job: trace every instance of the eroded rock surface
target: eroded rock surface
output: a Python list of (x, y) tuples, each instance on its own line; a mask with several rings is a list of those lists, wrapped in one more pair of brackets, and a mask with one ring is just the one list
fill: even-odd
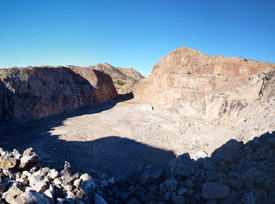
[(0, 120), (11, 120), (26, 121), (36, 119), (66, 111), (70, 111), (79, 107), (105, 102), (118, 96), (110, 76), (99, 71), (93, 70), (89, 68), (76, 68), (54, 67), (32, 67), (30, 68), (22, 68), (0, 69), (0, 105)]
[(198, 91), (204, 91), (204, 92), (213, 90), (226, 84), (233, 84), (244, 83), (251, 75), (262, 72), (275, 69), (275, 65), (270, 63), (256, 62), (256, 61), (233, 57), (208, 56), (198, 51), (186, 47), (182, 47), (173, 51), (166, 56), (162, 58), (158, 64), (154, 66), (151, 75), (135, 88), (135, 96), (141, 97), (144, 99), (160, 103), (166, 103), (174, 99), (184, 97), (191, 91), (195, 92)]
[[(166, 104), (166, 108), (169, 108), (184, 116), (207, 120), (216, 120), (224, 117), (228, 120), (235, 119), (239, 114), (241, 110), (259, 100), (265, 101), (274, 99), (274, 76), (275, 64), (259, 62), (233, 57), (207, 56), (193, 49), (183, 47), (173, 51), (166, 56), (162, 58), (158, 64), (154, 66), (153, 70), (149, 78), (142, 80), (136, 87), (134, 91), (135, 98), (139, 98), (144, 100), (161, 104)], [(266, 98), (262, 99), (263, 93), (267, 91)]]
[(104, 64), (98, 64), (94, 66), (89, 66), (92, 68), (103, 72), (110, 75), (112, 77), (113, 81), (118, 93), (121, 94), (126, 94), (132, 92), (138, 81), (139, 81), (144, 78), (139, 72), (132, 68), (128, 68), (114, 67), (111, 65), (107, 63), (102, 63)]

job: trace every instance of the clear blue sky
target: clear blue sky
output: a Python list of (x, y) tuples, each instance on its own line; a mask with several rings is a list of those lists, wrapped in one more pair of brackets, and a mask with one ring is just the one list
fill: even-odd
[(132, 67), (140, 71), (143, 75), (148, 76), (159, 59), (178, 47), (185, 46), (198, 50), (208, 55), (236, 56), (260, 61), (275, 62), (275, 0), (135, 0), (0, 0), (0, 68), (19, 66), (52, 65), (73, 65), (86, 66), (106, 62), (114, 66), (127, 67)]

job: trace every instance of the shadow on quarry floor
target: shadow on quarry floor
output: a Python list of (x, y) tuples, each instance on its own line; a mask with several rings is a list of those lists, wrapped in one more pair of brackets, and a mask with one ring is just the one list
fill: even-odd
[(58, 135), (51, 135), (49, 131), (58, 126), (62, 125), (67, 118), (88, 114), (98, 113), (113, 108), (117, 103), (131, 99), (132, 95), (127, 95), (119, 98), (112, 102), (99, 105), (95, 107), (88, 107), (77, 110), (71, 113), (65, 113), (45, 119), (22, 125), (10, 124), (4, 123), (0, 124), (0, 147), (8, 150), (17, 149), (22, 153), (27, 147), (33, 147), (34, 151), (39, 155), (40, 161), (40, 165), (62, 170), (65, 162), (68, 161), (71, 165), (73, 171), (83, 172), (87, 172), (92, 169), (101, 171), (111, 176), (116, 176), (130, 172), (148, 165), (157, 165), (161, 166), (167, 164), (171, 159), (175, 158), (175, 154), (173, 152), (160, 149), (143, 144), (130, 139), (113, 136), (112, 135), (91, 141), (68, 141), (60, 140)]

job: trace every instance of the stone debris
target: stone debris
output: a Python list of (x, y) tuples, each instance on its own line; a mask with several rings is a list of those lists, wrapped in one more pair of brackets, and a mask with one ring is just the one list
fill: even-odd
[[(83, 204), (87, 203), (102, 204), (113, 203), (117, 204), (122, 203), (130, 204), (141, 203), (163, 204), (168, 203), (182, 204), (189, 203), (205, 203), (210, 204), (218, 203), (222, 204), (253, 203), (275, 203), (275, 166), (274, 157), (275, 151), (274, 144), (275, 132), (271, 133), (267, 133), (250, 141), (245, 144), (232, 139), (214, 152), (210, 157), (200, 158), (195, 161), (186, 153), (179, 156), (164, 167), (150, 166), (146, 168), (137, 170), (136, 172), (116, 178), (112, 177), (110, 178), (105, 174), (91, 170), (90, 172), (81, 174), (77, 173), (73, 174), (71, 172), (69, 163), (67, 161), (64, 169), (60, 173), (54, 169), (38, 166), (38, 155), (30, 148), (21, 155), (15, 150), (11, 153), (0, 148), (0, 162), (8, 164), (7, 158), (15, 160), (15, 165), (2, 165), (0, 171), (0, 203), (43, 203), (47, 204), (60, 203), (76, 203)], [(22, 159), (29, 165), (24, 166), (24, 170), (20, 166)], [(35, 160), (31, 157), (25, 157), (25, 155), (37, 155)]]
[(148, 104), (143, 104), (141, 107), (141, 109), (147, 111), (154, 110), (153, 106)]
[[(100, 195), (102, 189), (114, 184), (114, 178), (110, 178), (105, 175), (93, 170), (89, 174), (87, 173), (80, 175), (78, 173), (74, 174), (70, 174), (69, 163), (65, 162), (64, 170), (58, 172), (57, 170), (46, 167), (43, 168), (38, 166), (38, 155), (34, 152), (32, 148), (30, 148), (24, 151), (23, 155), (20, 155), (17, 150), (10, 152), (0, 149), (0, 163), (2, 164), (0, 170), (0, 203), (14, 203), (18, 204), (29, 203), (45, 204), (62, 203), (91, 203), (93, 202), (101, 204), (107, 203)], [(100, 186), (104, 182), (104, 187)]]
[[(125, 203), (129, 204), (140, 203), (156, 203), (154, 204), (169, 203), (181, 204), (188, 203), (227, 204), (248, 203), (275, 203), (275, 190), (274, 186), (275, 176), (274, 144), (275, 132), (271, 133), (267, 133), (250, 141), (245, 144), (232, 139), (214, 152), (211, 156), (194, 160), (190, 158), (189, 154), (182, 154), (170, 162), (170, 164), (163, 168), (161, 175), (156, 179), (150, 181), (142, 186), (142, 177), (136, 180), (136, 177), (130, 176), (123, 181), (117, 182), (106, 191), (106, 197), (102, 197), (109, 203)], [(149, 171), (144, 168), (144, 172)], [(138, 175), (142, 175), (141, 171)]]

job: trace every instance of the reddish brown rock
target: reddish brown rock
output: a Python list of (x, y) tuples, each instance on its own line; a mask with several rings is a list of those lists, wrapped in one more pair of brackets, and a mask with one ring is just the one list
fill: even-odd
[(9, 120), (26, 121), (36, 119), (66, 111), (70, 111), (79, 107), (105, 102), (118, 96), (110, 76), (99, 71), (88, 68), (76, 68), (54, 67), (32, 67), (30, 68), (23, 68), (1, 69), (0, 72), (0, 120)]
[(227, 84), (240, 84), (245, 83), (249, 76), (261, 72), (275, 69), (275, 64), (260, 62), (234, 57), (208, 56), (196, 50), (184, 47), (182, 47), (173, 51), (166, 56), (162, 58), (158, 64), (154, 66), (153, 70), (149, 78), (142, 80), (136, 87), (134, 91), (135, 97), (154, 102), (164, 104), (176, 99), (187, 97), (199, 98), (206, 93)]
[(118, 94), (124, 94), (131, 93), (133, 90), (135, 86), (138, 81), (144, 78), (139, 72), (132, 68), (128, 68), (114, 67), (111, 65), (107, 63), (103, 63), (105, 64), (98, 64), (94, 66), (91, 66), (91, 68), (98, 70), (110, 75), (112, 78)]

